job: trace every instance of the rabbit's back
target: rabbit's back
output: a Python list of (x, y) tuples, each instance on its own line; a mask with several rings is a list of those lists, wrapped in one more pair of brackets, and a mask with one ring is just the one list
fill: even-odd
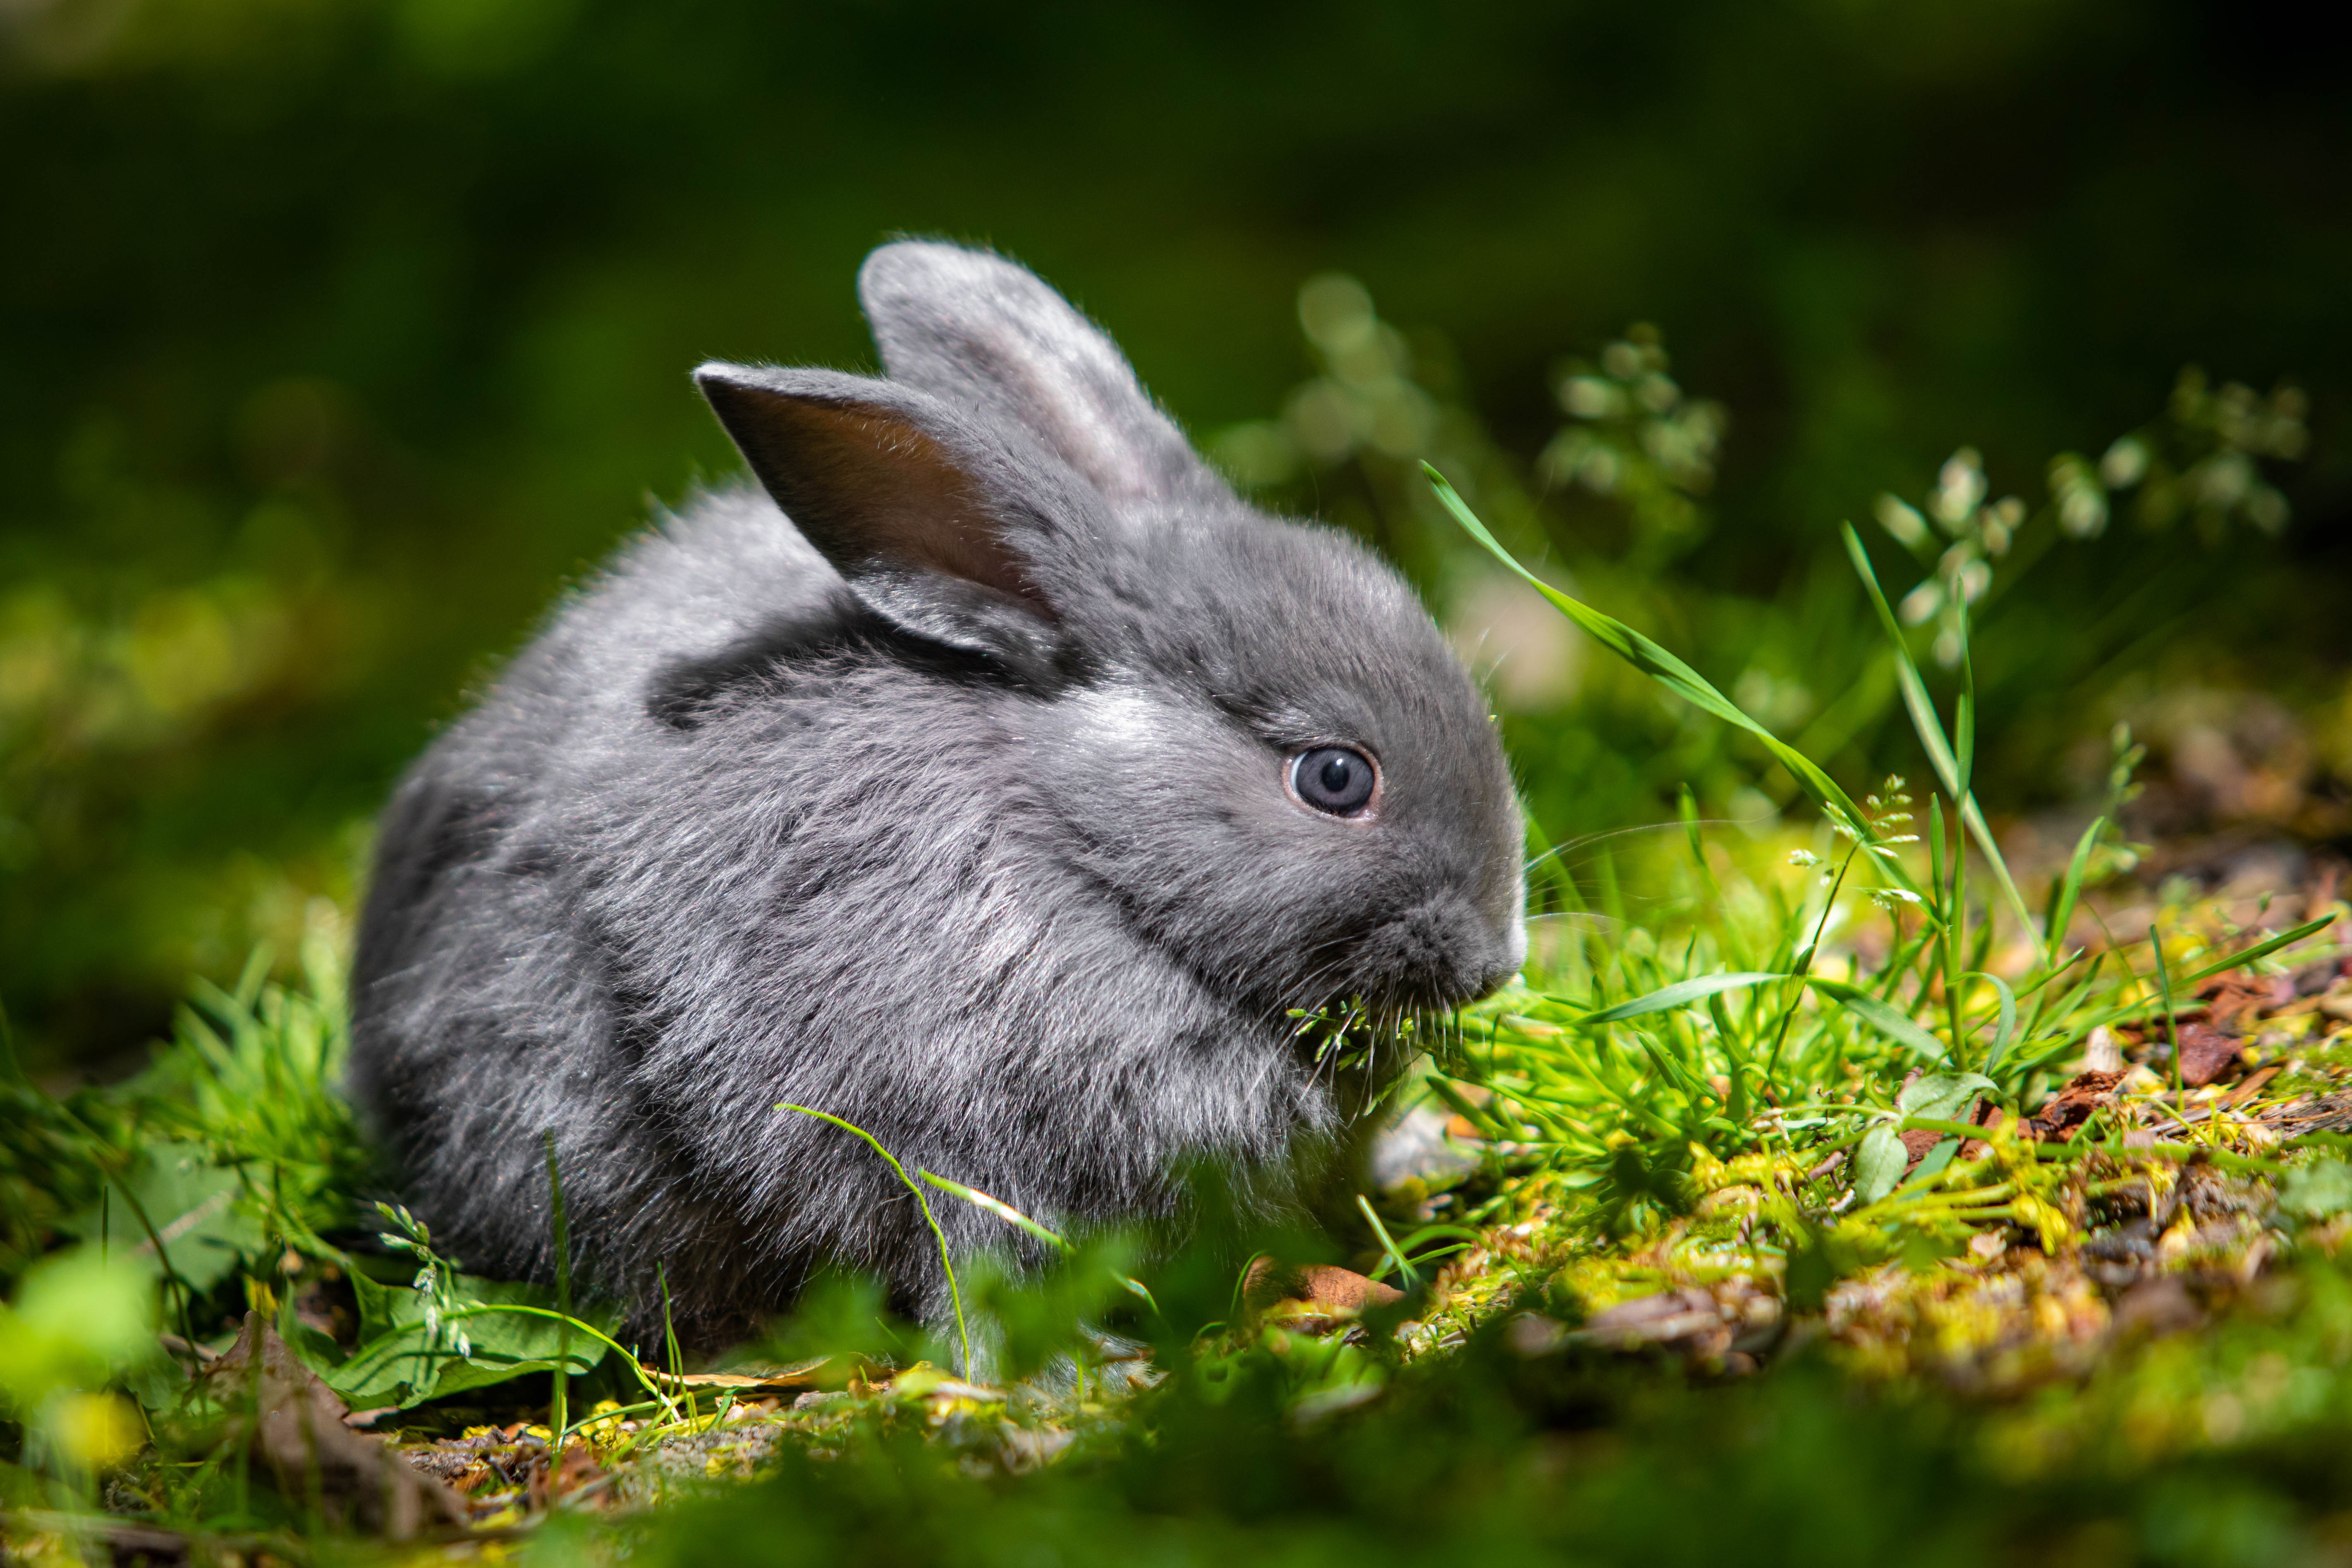
[(467, 1268), (500, 1277), (544, 1277), (552, 1270), (543, 1132), (556, 1132), (568, 1205), (597, 1250), (624, 1255), (647, 1233), (728, 1229), (735, 1217), (688, 1198), (661, 1153), (663, 1113), (640, 1089), (644, 1023), (595, 892), (619, 874), (597, 845), (624, 798), (642, 798), (663, 693), (691, 706), (697, 672), (718, 668), (752, 643), (825, 635), (840, 580), (763, 495), (732, 490), (709, 497), (641, 539), (564, 604), (473, 710), (447, 730), (410, 771), (383, 815), (355, 966), (352, 1089), (403, 1166), (408, 1193)]

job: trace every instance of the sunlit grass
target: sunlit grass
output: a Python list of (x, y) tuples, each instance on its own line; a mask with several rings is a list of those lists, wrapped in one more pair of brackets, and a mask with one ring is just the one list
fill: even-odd
[[(1685, 798), (1685, 865), (1672, 868), (1673, 895), (1638, 924), (1624, 921), (1615, 849), (1598, 847), (1592, 881), (1612, 918), (1549, 925), (1521, 984), (1470, 1010), (1429, 1086), (1460, 1116), (1583, 1205), (1582, 1223), (1602, 1237), (1648, 1236), (1727, 1188), (1748, 1195), (1692, 1232), (1692, 1245), (1716, 1247), (1736, 1233), (1748, 1269), (1785, 1274), (1791, 1255), (1833, 1248), (1842, 1265), (1958, 1251), (1979, 1229), (2021, 1226), (2053, 1251), (2068, 1237), (2088, 1166), (2128, 1164), (2116, 1120), (2095, 1115), (2062, 1142), (2028, 1140), (2020, 1129), (2104, 1026), (2140, 1026), (2165, 1038), (2198, 985), (2230, 970), (2275, 973), (2335, 956), (2333, 911), (2281, 931), (2216, 934), (2192, 927), (2130, 942), (2072, 940), (2083, 892), (2110, 821), (2095, 819), (2033, 912), (1969, 789), (1975, 723), (1961, 608), (1959, 679), (1948, 731), (1852, 530), (1848, 549), (1886, 634), (1935, 788), (1922, 813), (1899, 778), (1860, 802), (1654, 642), (1525, 573), (1520, 574), (1590, 635), (1673, 693), (1760, 738), (1822, 807), (1823, 826), (1776, 868), (1711, 845)], [(2277, 1176), (2287, 1167), (2233, 1119), (2210, 1115), (2181, 1142), (2137, 1152), (2140, 1161), (2191, 1159)], [(1563, 858), (1538, 856), (1538, 897), (1574, 910), (1592, 902)], [(1517, 565), (1433, 468), (1428, 476), (1441, 500), (1497, 559)], [(1916, 1160), (1899, 1135), (1924, 1130), (1939, 1138)], [(1654, 884), (1663, 869), (1654, 841), (1638, 851)], [(2171, 1103), (2186, 1110), (2175, 1052)], [(1970, 889), (1971, 845), (1987, 890)]]
[[(1885, 631), (1926, 769), (1854, 795), (1658, 644), (1553, 588), (1545, 594), (1593, 638), (1681, 699), (1758, 740), (1821, 809), (1815, 826), (1740, 829), (1702, 821), (1692, 798), (1659, 830), (1533, 849), (1534, 942), (1520, 981), (1475, 1006), (1379, 1042), (1428, 1052), (1408, 1082), (1463, 1120), (1484, 1166), (1450, 1201), (1413, 1213), (1354, 1194), (1362, 1234), (1325, 1240), (1226, 1232), (1154, 1258), (1132, 1237), (1067, 1238), (945, 1173), (914, 1172), (854, 1126), (929, 1214), (928, 1185), (1050, 1246), (1055, 1266), (1019, 1279), (994, 1258), (950, 1257), (955, 1337), (890, 1321), (870, 1282), (823, 1281), (773, 1338), (723, 1372), (692, 1371), (670, 1333), (653, 1350), (623, 1342), (606, 1309), (556, 1291), (471, 1278), (404, 1209), (364, 1204), (378, 1179), (339, 1084), (349, 1039), (332, 947), (314, 942), (301, 987), (269, 984), (259, 962), (230, 990), (204, 989), (141, 1079), (61, 1103), (11, 1075), (4, 1195), (16, 1274), (52, 1236), (79, 1239), (90, 1310), (26, 1310), (56, 1343), (16, 1374), (20, 1441), (5, 1476), (12, 1506), (94, 1518), (100, 1466), (117, 1466), (154, 1525), (295, 1557), (324, 1527), (303, 1500), (263, 1497), (217, 1434), (234, 1413), (188, 1376), (248, 1310), (269, 1322), (331, 1388), (427, 1437), (493, 1399), (517, 1419), (469, 1430), (524, 1469), (577, 1447), (612, 1479), (577, 1495), (682, 1507), (718, 1480), (818, 1452), (870, 1479), (936, 1453), (992, 1478), (1052, 1463), (1093, 1509), (1143, 1455), (1171, 1455), (1204, 1473), (1267, 1434), (1330, 1462), (1360, 1432), (1360, 1468), (1402, 1463), (1407, 1415), (1444, 1422), (1460, 1454), (1527, 1463), (1517, 1401), (1565, 1378), (1580, 1405), (1641, 1432), (1612, 1342), (1577, 1327), (1644, 1294), (1718, 1288), (1771, 1328), (1853, 1289), (1958, 1342), (1986, 1331), (1969, 1258), (2064, 1259), (2108, 1200), (2176, 1190), (2193, 1165), (2258, 1182), (2282, 1204), (2281, 1237), (2319, 1237), (2285, 1278), (2311, 1306), (2242, 1354), (2243, 1337), (2102, 1368), (2046, 1356), (2037, 1375), (2090, 1376), (2091, 1411), (2000, 1417), (2000, 1465), (2082, 1454), (2116, 1429), (2155, 1430), (2128, 1379), (2201, 1393), (2201, 1426), (2164, 1426), (2163, 1453), (2237, 1430), (2316, 1431), (2345, 1415), (2327, 1402), (2284, 1415), (2242, 1389), (2279, 1382), (2263, 1353), (2316, 1368), (2343, 1359), (2309, 1314), (2343, 1318), (2327, 1227), (2352, 1206), (2347, 1167), (2312, 1163), (2341, 1136), (2269, 1134), (2240, 1097), (2190, 1089), (2165, 1049), (2210, 981), (2301, 972), (2340, 954), (2333, 915), (2236, 928), (2217, 907), (2160, 906), (2146, 929), (2106, 931), (2105, 879), (2130, 857), (2112, 826), (2134, 755), (2121, 738), (2108, 801), (2063, 864), (2021, 880), (1975, 799), (1966, 603), (1938, 612), (1961, 646), (1941, 708), (1851, 531), (1848, 548)], [(1310, 1331), (1244, 1303), (1249, 1247), (1345, 1249), (1406, 1295)], [(2147, 1056), (2111, 1104), (2046, 1133), (2027, 1121), (2118, 1030)], [(1858, 1317), (1846, 1370), (1911, 1376), (1926, 1353)], [(497, 1528), (563, 1530), (560, 1497), (491, 1491)], [(137, 1393), (154, 1446), (123, 1469), (121, 1437), (130, 1404), (77, 1405), (109, 1384)], [(356, 1331), (329, 1335), (296, 1310), (324, 1281), (353, 1293)], [(165, 1325), (174, 1360), (123, 1350), (124, 1321)], [(1730, 1369), (1720, 1358), (1642, 1372), (1654, 1390)], [(1345, 1016), (1326, 1020), (1337, 1071), (1361, 1045)], [(1439, 497), (1489, 550), (1503, 552), (1442, 480)], [(1496, 1437), (1457, 1414), (1474, 1395), (1494, 1410)], [(1801, 1372), (1779, 1406), (1813, 1399)]]

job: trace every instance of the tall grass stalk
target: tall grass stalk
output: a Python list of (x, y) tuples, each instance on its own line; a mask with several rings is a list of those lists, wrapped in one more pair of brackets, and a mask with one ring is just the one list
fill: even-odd
[(2147, 940), (2153, 957), (2162, 1010), (2164, 1036), (2170, 1048), (2172, 1089), (2177, 1102), (2183, 1090), (2183, 1068), (2179, 1027), (2172, 984), (2161, 939), (2157, 927), (2152, 923), (2148, 930)]
[(560, 1464), (563, 1443), (568, 1428), (568, 1373), (572, 1302), (571, 1285), (571, 1261), (566, 1218), (561, 1184), (556, 1136), (551, 1127), (543, 1133), (551, 1206), (551, 1237), (557, 1281), (559, 1321), (558, 1352), (551, 1375), (551, 1466)]
[(960, 1289), (956, 1279), (949, 1243), (930, 1207), (921, 1185), (909, 1176), (898, 1160), (874, 1135), (837, 1116), (784, 1101), (773, 1109), (793, 1111), (828, 1123), (854, 1134), (875, 1151), (915, 1197), (924, 1219), (937, 1242), (963, 1355), (963, 1371), (969, 1374), (973, 1369), (971, 1341)]

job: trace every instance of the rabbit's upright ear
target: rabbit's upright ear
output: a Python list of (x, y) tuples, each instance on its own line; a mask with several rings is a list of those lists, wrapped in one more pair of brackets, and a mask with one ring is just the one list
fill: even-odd
[(1059, 618), (1021, 549), (1070, 508), (1047, 461), (1023, 457), (929, 395), (889, 383), (828, 372), (710, 363), (695, 371), (697, 384), (769, 494), (865, 603), (907, 632), (1025, 668), (1050, 666), (1060, 646)]
[(859, 273), (859, 295), (890, 377), (956, 403), (974, 405), (1026, 428), (1112, 501), (1167, 501), (1202, 497), (1222, 488), (1175, 426), (1141, 388), (1132, 369), (1110, 339), (1029, 270), (992, 253), (938, 243), (906, 240), (872, 252)]

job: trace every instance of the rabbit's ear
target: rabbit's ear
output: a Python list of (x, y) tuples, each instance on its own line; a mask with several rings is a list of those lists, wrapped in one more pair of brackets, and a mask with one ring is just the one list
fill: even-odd
[(698, 387), (768, 492), (862, 600), (907, 632), (1027, 668), (1052, 664), (1060, 642), (1058, 618), (1017, 546), (1021, 535), (1037, 533), (1068, 501), (1051, 493), (1055, 477), (995, 443), (932, 397), (889, 383), (833, 373), (710, 363), (694, 372)]
[(1207, 494), (1218, 484), (1175, 425), (1142, 390), (1130, 366), (1109, 338), (1029, 270), (993, 254), (940, 243), (905, 241), (872, 252), (859, 273), (859, 294), (890, 377), (956, 403), (975, 405), (1026, 428), (1112, 501), (1176, 500)]

